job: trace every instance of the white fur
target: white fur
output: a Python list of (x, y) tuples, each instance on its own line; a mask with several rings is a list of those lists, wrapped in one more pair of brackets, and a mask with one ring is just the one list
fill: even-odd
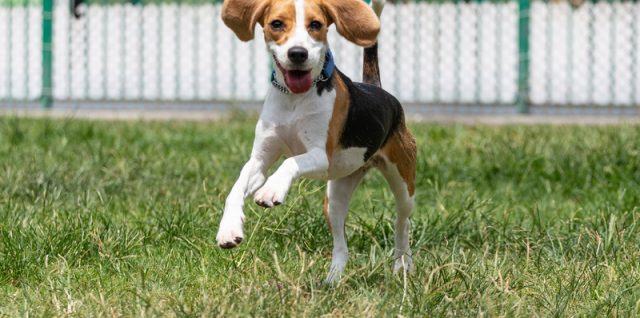
[[(318, 77), (323, 68), (325, 56), (328, 48), (327, 44), (321, 41), (317, 41), (309, 35), (305, 22), (304, 11), (304, 0), (295, 0), (296, 16), (296, 24), (294, 34), (282, 46), (273, 41), (269, 41), (267, 44), (268, 49), (276, 59), (277, 63), (287, 70), (311, 70), (311, 75), (314, 79)], [(306, 48), (308, 52), (308, 60), (302, 65), (294, 65), (288, 58), (288, 50), (294, 46), (298, 46)], [(285, 83), (281, 70), (277, 69), (276, 78), (280, 83)]]
[[(335, 90), (318, 95), (314, 88), (302, 94), (285, 94), (271, 87), (265, 101), (255, 133), (255, 139), (251, 157), (242, 170), (226, 201), (225, 207), (217, 237), (218, 245), (225, 247), (235, 247), (243, 239), (244, 201), (247, 197), (255, 193), (254, 200), (262, 206), (269, 207), (283, 203), (291, 183), (300, 176), (327, 180), (329, 164), (326, 152), (327, 131), (332, 114), (336, 94)], [(294, 46), (303, 46), (309, 51), (309, 57), (302, 69), (311, 69), (314, 78), (321, 73), (324, 62), (324, 55), (328, 48), (326, 43), (316, 41), (308, 34), (304, 21), (304, 0), (296, 0), (296, 26), (294, 34), (286, 43), (280, 46), (273, 42), (266, 43), (272, 54), (286, 70), (294, 67), (287, 57), (288, 50)], [(269, 167), (283, 154), (289, 156), (271, 177), (266, 179), (265, 175)], [(284, 84), (284, 76), (277, 67), (276, 78)]]
[(366, 173), (365, 169), (361, 169), (348, 176), (335, 180), (329, 181), (327, 187), (327, 196), (329, 200), (328, 213), (333, 239), (332, 261), (329, 273), (325, 280), (326, 283), (332, 284), (337, 282), (345, 268), (348, 257), (348, 250), (345, 235), (345, 222), (348, 211), (349, 203), (354, 191)]
[(397, 215), (395, 225), (394, 273), (401, 269), (407, 270), (411, 270), (413, 264), (409, 241), (410, 237), (410, 224), (409, 217), (411, 216), (415, 201), (415, 197), (409, 195), (407, 185), (394, 164), (388, 161), (384, 168), (380, 169), (385, 178), (389, 184), (396, 201), (396, 207)]
[[(267, 208), (284, 202), (285, 197), (292, 182), (301, 177), (305, 177), (325, 180), (329, 179), (329, 163), (326, 152), (327, 131), (332, 114), (336, 91), (325, 92), (319, 97), (314, 88), (303, 94), (293, 95), (285, 94), (272, 87), (265, 101), (256, 130), (256, 137), (251, 157), (243, 169), (227, 200), (220, 228), (217, 237), (218, 245), (232, 247), (238, 244), (236, 237), (243, 238), (242, 231), (244, 199), (255, 192), (255, 201)], [(289, 156), (265, 183), (265, 173), (277, 158), (283, 154)], [(360, 156), (361, 165), (365, 163)]]
[[(348, 252), (344, 230), (349, 203), (355, 189), (365, 175), (367, 168), (364, 161), (365, 148), (338, 149), (333, 155), (331, 165), (326, 154), (328, 130), (336, 97), (336, 90), (325, 91), (319, 96), (315, 88), (301, 94), (285, 94), (271, 86), (265, 101), (255, 132), (255, 138), (251, 157), (244, 166), (226, 201), (223, 215), (216, 240), (220, 246), (228, 248), (237, 246), (243, 240), (244, 200), (255, 193), (254, 200), (265, 208), (283, 203), (292, 182), (301, 177), (329, 180), (327, 188), (329, 221), (331, 225), (334, 246), (330, 271), (326, 279), (326, 283), (334, 283), (339, 279), (347, 264)], [(397, 217), (395, 227), (394, 271), (411, 269), (412, 261), (409, 246), (410, 215), (414, 204), (414, 197), (409, 195), (406, 184), (393, 164), (384, 158), (386, 165), (381, 170), (389, 183), (397, 203)], [(328, 44), (316, 41), (308, 34), (304, 20), (304, 0), (296, 0), (296, 27), (294, 36), (280, 47), (274, 42), (268, 43), (268, 48), (280, 64), (287, 70), (295, 67), (288, 61), (287, 52), (293, 46), (304, 46), (309, 51), (309, 58), (302, 69), (312, 69), (312, 76), (317, 78), (323, 66)], [(270, 177), (266, 178), (267, 169), (283, 154), (289, 157)], [(374, 7), (379, 15), (385, 0), (374, 0)], [(276, 78), (284, 84), (282, 73), (278, 68)]]
[[(327, 193), (329, 201), (328, 210), (334, 245), (330, 270), (325, 282), (329, 284), (335, 284), (339, 279), (346, 266), (348, 258), (348, 252), (344, 229), (348, 208), (353, 192), (366, 172), (366, 168), (362, 168), (345, 177), (328, 182)], [(379, 167), (383, 175), (389, 184), (396, 201), (396, 207), (397, 215), (395, 225), (394, 272), (401, 270), (408, 271), (413, 269), (412, 253), (410, 249), (410, 218), (414, 205), (415, 197), (410, 195), (406, 184), (395, 165), (382, 156), (385, 161), (384, 167)]]
[(257, 122), (256, 133), (251, 157), (242, 169), (239, 177), (229, 193), (225, 203), (224, 213), (222, 218), (217, 236), (217, 241), (220, 246), (226, 245), (229, 247), (237, 246), (243, 238), (243, 227), (244, 217), (243, 208), (245, 199), (261, 187), (265, 181), (267, 171), (280, 154), (273, 150), (279, 148), (281, 143), (278, 135), (267, 125), (261, 120)]
[(329, 179), (336, 179), (344, 177), (349, 175), (359, 168), (364, 164), (363, 160), (365, 153), (367, 149), (363, 147), (356, 147), (352, 148), (342, 149), (336, 151), (333, 155), (331, 164), (329, 170)]

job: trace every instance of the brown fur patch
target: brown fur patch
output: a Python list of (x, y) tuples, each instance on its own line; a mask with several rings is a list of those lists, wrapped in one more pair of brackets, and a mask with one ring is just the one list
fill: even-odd
[(381, 87), (380, 75), (378, 59), (378, 44), (377, 42), (372, 46), (364, 49), (363, 70), (363, 82), (380, 87)]
[(380, 23), (378, 18), (372, 9), (362, 0), (321, 0), (324, 9), (328, 17), (336, 24), (336, 28), (339, 33), (348, 40), (360, 46), (367, 47), (374, 45), (377, 39), (378, 34), (380, 30)]
[(339, 146), (339, 142), (348, 113), (349, 105), (349, 93), (346, 85), (340, 76), (339, 71), (334, 74), (333, 80), (336, 91), (336, 96), (334, 104), (332, 116), (329, 123), (327, 140), (326, 145), (326, 151), (330, 164), (332, 156), (336, 151)]
[[(279, 0), (277, 1), (273, 1), (265, 14), (261, 24), (264, 26), (264, 32), (265, 42), (273, 41), (280, 45), (284, 44), (293, 34), (295, 31), (296, 26), (295, 7), (295, 0)], [(270, 24), (273, 20), (278, 20), (282, 21), (284, 25), (282, 29), (273, 29)]]
[(248, 41), (254, 39), (254, 30), (256, 23), (261, 22), (264, 16), (266, 10), (271, 2), (270, 0), (225, 0), (221, 12), (221, 16), (223, 21), (237, 36), (241, 41)]
[[(317, 41), (327, 42), (327, 37), (328, 29), (330, 22), (328, 17), (322, 8), (320, 0), (305, 0), (304, 8), (305, 10), (305, 22), (309, 35)], [(322, 24), (322, 28), (318, 30), (315, 30), (308, 28), (312, 21), (317, 21)]]
[(391, 163), (395, 164), (400, 174), (407, 186), (409, 194), (413, 197), (415, 190), (416, 164), (417, 148), (415, 139), (405, 125), (404, 120), (400, 124), (398, 131), (391, 136), (385, 145), (381, 150), (381, 152)]
[(331, 225), (329, 217), (329, 199), (327, 194), (325, 194), (323, 210), (324, 215), (326, 223), (328, 224), (329, 230), (331, 230)]
[(377, 155), (372, 156), (366, 164), (368, 166), (375, 167), (379, 169), (384, 168), (386, 164), (385, 159), (380, 156), (376, 154)]

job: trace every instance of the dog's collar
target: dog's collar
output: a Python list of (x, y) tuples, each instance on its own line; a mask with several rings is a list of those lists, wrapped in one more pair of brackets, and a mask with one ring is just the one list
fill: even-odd
[[(318, 77), (314, 80), (312, 85), (316, 85), (319, 82), (323, 82), (329, 80), (333, 74), (335, 69), (335, 65), (333, 57), (331, 50), (327, 50), (325, 57), (325, 61), (321, 72)], [(276, 71), (274, 70), (271, 77), (271, 82), (274, 87), (280, 91), (285, 94), (291, 94), (291, 91), (287, 87), (287, 86), (282, 84), (277, 81), (276, 76)]]

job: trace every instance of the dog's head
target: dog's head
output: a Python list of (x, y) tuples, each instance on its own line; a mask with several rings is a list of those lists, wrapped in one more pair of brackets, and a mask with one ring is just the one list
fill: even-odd
[(322, 70), (328, 46), (327, 39), (328, 27), (335, 22), (338, 32), (348, 40), (360, 46), (367, 47), (375, 44), (380, 28), (379, 20), (371, 8), (361, 0), (224, 0), (222, 18), (225, 24), (243, 41), (253, 40), (255, 24), (259, 23), (263, 28), (265, 41), (277, 67), (290, 91), (297, 94), (306, 92), (311, 88), (314, 78), (318, 77)]

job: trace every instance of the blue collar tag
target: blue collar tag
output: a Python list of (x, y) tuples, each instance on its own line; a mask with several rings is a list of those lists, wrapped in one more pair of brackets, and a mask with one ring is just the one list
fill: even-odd
[(325, 78), (328, 79), (332, 76), (335, 69), (335, 65), (333, 55), (330, 49), (326, 53), (324, 66), (322, 70), (322, 73)]

